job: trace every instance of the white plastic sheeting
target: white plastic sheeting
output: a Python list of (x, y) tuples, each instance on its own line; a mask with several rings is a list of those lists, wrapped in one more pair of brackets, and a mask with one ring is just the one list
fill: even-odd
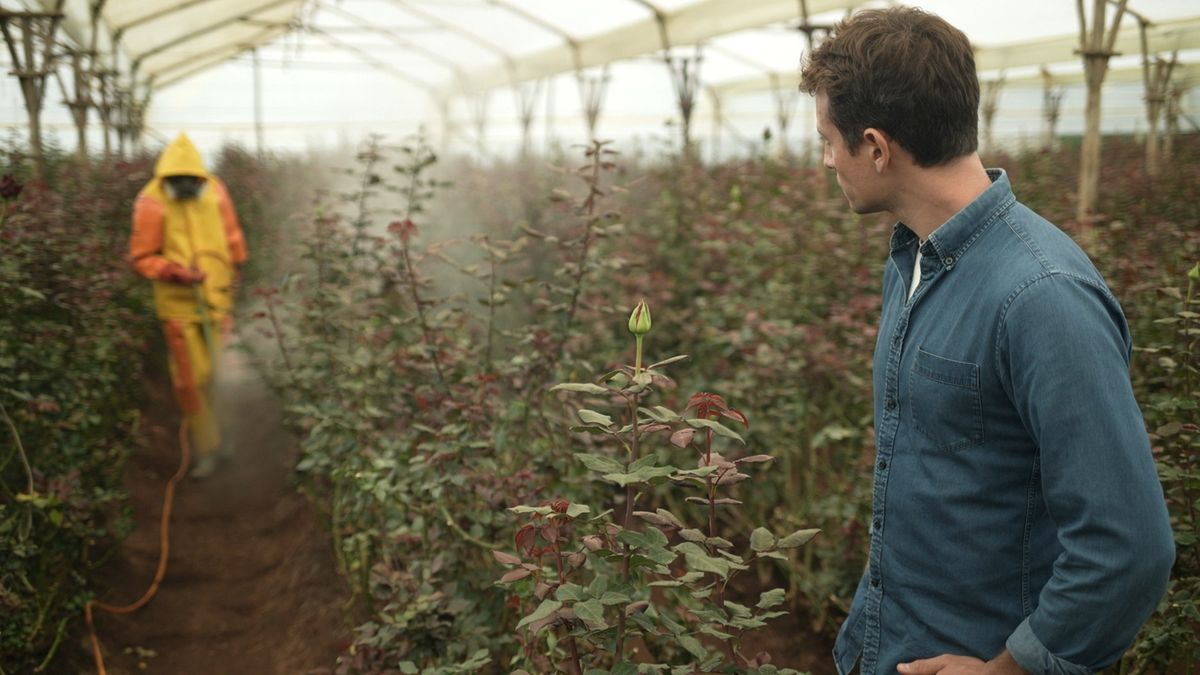
[[(151, 90), (150, 130), (166, 137), (185, 127), (207, 146), (225, 139), (254, 141), (254, 61), (259, 62), (265, 137), (269, 145), (297, 147), (355, 141), (370, 130), (402, 135), (423, 126), (434, 136), (445, 134), (458, 149), (502, 154), (515, 150), (521, 139), (520, 108), (534, 116), (533, 143), (548, 146), (558, 137), (569, 143), (583, 139), (581, 82), (608, 80), (598, 133), (649, 146), (676, 133), (663, 124), (676, 118), (675, 93), (662, 54), (666, 43), (677, 57), (700, 57), (701, 92), (694, 125), (703, 143), (715, 144), (719, 133), (727, 150), (755, 145), (765, 126), (777, 126), (777, 112), (801, 106), (791, 133), (805, 136), (811, 114), (794, 90), (796, 71), (807, 43), (797, 28), (804, 3), (814, 24), (831, 24), (852, 8), (887, 5), (883, 1), (801, 0), (105, 0), (100, 7), (99, 51), (128, 78)], [(1031, 135), (1038, 122), (1036, 107), (1008, 89), (1040, 87), (1034, 79), (1040, 66), (1049, 65), (1068, 87), (1081, 67), (1074, 52), (1078, 27), (1075, 3), (1068, 0), (928, 0), (912, 3), (941, 15), (964, 30), (979, 48), (978, 63), (985, 78), (1006, 77), (1006, 90), (996, 126), (999, 135)], [(1165, 53), (1178, 48), (1185, 63), (1200, 63), (1200, 8), (1194, 0), (1129, 0), (1129, 7), (1153, 21), (1151, 48)], [(86, 45), (90, 37), (90, 14), (96, 0), (66, 0), (66, 39)], [(1110, 97), (1105, 115), (1118, 129), (1136, 127), (1141, 104), (1136, 95)], [(1137, 65), (1136, 21), (1127, 15), (1115, 70)], [(21, 124), (14, 82), (0, 84), (1, 123)], [(52, 130), (68, 124), (50, 96), (47, 117)], [(24, 0), (0, 5), (44, 9), (55, 0)], [(1072, 96), (1064, 100), (1063, 131), (1072, 132)]]

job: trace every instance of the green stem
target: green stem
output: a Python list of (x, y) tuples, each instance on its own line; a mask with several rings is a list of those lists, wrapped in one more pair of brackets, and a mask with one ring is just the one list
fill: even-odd
[(458, 525), (446, 508), (443, 505), (440, 510), (446, 524), (466, 541), (488, 550), (498, 550), (502, 547), (498, 545), (484, 541), (470, 534)]
[(13, 437), (25, 471), (27, 479), (27, 494), (34, 495), (34, 480), (31, 468), (26, 451), (23, 446), (18, 430), (15, 425), (2, 402), (0, 402), (0, 414), (2, 414), (10, 430)]
[[(65, 633), (65, 628), (70, 616), (64, 616), (60, 621), (58, 625), (55, 638), (47, 654), (41, 663), (36, 667), (34, 672), (43, 672), (49, 665), (55, 655), (58, 648)], [(0, 668), (0, 675), (4, 673)]]
[[(638, 449), (639, 429), (637, 412), (640, 394), (636, 394), (629, 400), (630, 412), (632, 419), (632, 433), (629, 456), (629, 466), (638, 460)], [(626, 614), (622, 610), (618, 615), (614, 665), (622, 661), (626, 628)], [(626, 485), (626, 507), (622, 527), (628, 529), (632, 522), (632, 514), (636, 497), (633, 486), (633, 484)], [(630, 567), (632, 551), (628, 544), (624, 544), (621, 569), (623, 583), (628, 584), (630, 576)], [(640, 367), (641, 345), (642, 336), (637, 336), (637, 346), (638, 364)]]
[(640, 374), (642, 366), (643, 348), (643, 335), (635, 335), (636, 352), (635, 355), (635, 370), (634, 368), (635, 377)]

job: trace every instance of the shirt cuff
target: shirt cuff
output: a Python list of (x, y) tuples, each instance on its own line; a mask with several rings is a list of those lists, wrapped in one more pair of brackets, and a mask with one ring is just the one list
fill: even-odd
[(1086, 667), (1070, 662), (1051, 653), (1033, 632), (1027, 617), (1009, 637), (1006, 643), (1006, 648), (1020, 667), (1032, 675), (1091, 675), (1092, 671)]

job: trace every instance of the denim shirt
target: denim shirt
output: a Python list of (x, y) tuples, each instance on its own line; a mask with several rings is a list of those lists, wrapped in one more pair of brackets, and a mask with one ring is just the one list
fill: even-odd
[(877, 438), (869, 560), (833, 652), (838, 670), (848, 674), (861, 657), (862, 674), (895, 673), (898, 663), (950, 653), (989, 660), (1006, 648), (1028, 673), (1083, 674), (1112, 664), (1126, 650), (1163, 595), (1174, 556), (1173, 537), (1144, 424), (1127, 374), (1132, 341), (1121, 308), (1084, 252), (1060, 230), (1016, 201), (1004, 171), (989, 170), (992, 186), (933, 233), (922, 247), (921, 284), (907, 299), (919, 239), (903, 223), (896, 225), (884, 276), (882, 317), (874, 359), (874, 415)]

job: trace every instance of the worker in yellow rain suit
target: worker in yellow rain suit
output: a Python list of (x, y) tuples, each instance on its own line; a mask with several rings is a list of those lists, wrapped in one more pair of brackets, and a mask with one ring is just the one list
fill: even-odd
[(152, 281), (157, 315), (162, 323), (170, 355), (170, 371), (177, 400), (189, 426), (194, 459), (192, 475), (200, 478), (214, 471), (220, 436), (211, 395), (213, 373), (223, 334), (230, 326), (234, 284), (247, 253), (237, 215), (223, 182), (207, 172), (197, 149), (185, 134), (181, 134), (163, 152), (156, 165), (154, 177), (141, 189), (134, 206), (130, 258), (137, 272)]

